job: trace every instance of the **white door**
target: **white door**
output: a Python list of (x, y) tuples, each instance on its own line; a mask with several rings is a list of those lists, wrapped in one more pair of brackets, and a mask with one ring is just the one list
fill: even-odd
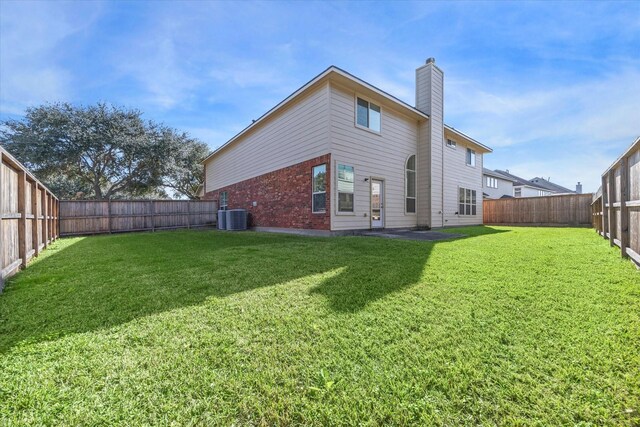
[(377, 180), (371, 180), (371, 228), (384, 228), (384, 196), (383, 181)]

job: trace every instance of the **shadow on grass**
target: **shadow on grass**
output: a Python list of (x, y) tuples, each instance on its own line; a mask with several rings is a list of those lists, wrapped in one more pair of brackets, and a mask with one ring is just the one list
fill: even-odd
[[(6, 352), (19, 343), (30, 343), (56, 339), (65, 335), (112, 327), (152, 314), (201, 303), (210, 297), (223, 297), (341, 268), (341, 273), (319, 284), (312, 292), (324, 295), (332, 309), (341, 312), (356, 312), (371, 302), (419, 282), (426, 262), (436, 242), (403, 241), (369, 237), (315, 238), (259, 233), (229, 233), (210, 231), (179, 231), (169, 232), (113, 235), (61, 240), (49, 250), (49, 254), (9, 281), (0, 299), (0, 352)], [(456, 229), (470, 237), (502, 232), (488, 227)]]

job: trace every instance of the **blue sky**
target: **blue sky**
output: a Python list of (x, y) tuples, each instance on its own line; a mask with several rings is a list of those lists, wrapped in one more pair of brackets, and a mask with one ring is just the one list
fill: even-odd
[(484, 161), (488, 168), (503, 168), (523, 177), (543, 176), (571, 188), (581, 180), (587, 192), (597, 189), (600, 174), (640, 133), (640, 2), (394, 2), (390, 3), (272, 2), (74, 2), (1, 1), (0, 6), (0, 119), (20, 117), (25, 107), (57, 100), (83, 104), (105, 101), (142, 110), (148, 118), (185, 130), (206, 142), (214, 149), (329, 65), (336, 65), (414, 105), (414, 70), (432, 55), (445, 73), (445, 121), (495, 149)]

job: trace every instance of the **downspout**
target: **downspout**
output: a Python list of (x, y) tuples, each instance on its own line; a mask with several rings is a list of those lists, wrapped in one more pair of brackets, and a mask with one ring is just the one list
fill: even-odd
[(442, 228), (446, 227), (445, 226), (444, 217), (444, 170), (445, 172), (444, 163), (444, 128), (442, 133), (443, 137), (443, 144), (441, 152), (442, 152), (441, 159), (442, 166), (441, 179), (442, 180), (441, 185), (441, 220)]

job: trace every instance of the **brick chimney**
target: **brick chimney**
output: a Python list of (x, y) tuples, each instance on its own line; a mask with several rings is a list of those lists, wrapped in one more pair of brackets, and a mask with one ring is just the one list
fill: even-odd
[[(441, 69), (436, 66), (434, 58), (428, 58), (425, 64), (416, 70), (416, 108), (429, 116), (429, 122), (422, 125), (423, 127), (420, 131), (417, 153), (418, 170), (417, 174), (418, 190), (418, 225), (427, 225), (431, 227), (442, 227), (444, 220), (443, 192), (444, 170), (443, 152), (444, 148), (444, 110), (443, 103), (444, 75)], [(440, 173), (432, 173), (437, 168)]]

